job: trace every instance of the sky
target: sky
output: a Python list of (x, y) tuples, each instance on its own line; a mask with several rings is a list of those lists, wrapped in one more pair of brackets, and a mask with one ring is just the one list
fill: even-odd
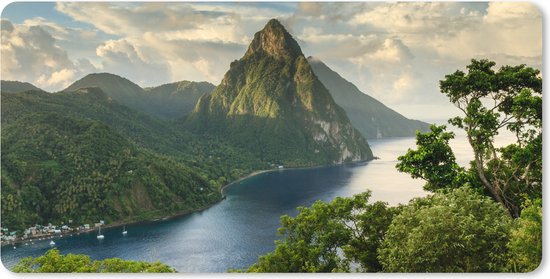
[(206, 81), (219, 84), (231, 61), (242, 57), (255, 32), (260, 31), (270, 18), (278, 18), (298, 42), (306, 56), (317, 57), (361, 90), (408, 117), (428, 121), (439, 120), (453, 116), (456, 112), (438, 88), (439, 80), (458, 69), (464, 69), (471, 59), (487, 58), (501, 65), (525, 64), (542, 70), (542, 14), (535, 4), (523, 2), (360, 2), (347, 3), (279, 2), (202, 3), (89, 2), (34, 2), (30, 3), (10, 3), (1, 13), (1, 79), (29, 82), (48, 91), (62, 90), (73, 82), (92, 72), (107, 72), (123, 76), (143, 87), (154, 86), (181, 80)]

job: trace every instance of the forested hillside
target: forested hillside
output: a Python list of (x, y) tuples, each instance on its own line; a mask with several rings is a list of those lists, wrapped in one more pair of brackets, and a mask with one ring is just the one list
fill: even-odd
[(97, 121), (80, 119), (52, 112), (28, 114), (2, 129), (2, 207), (3, 225), (11, 227), (23, 227), (30, 224), (60, 223), (72, 220), (78, 224), (101, 219), (109, 222), (123, 220), (137, 220), (145, 216), (158, 216), (193, 210), (207, 205), (221, 198), (218, 189), (199, 176), (191, 169), (169, 158), (160, 156), (141, 148), (130, 142), (111, 128)]
[(206, 137), (200, 138), (169, 123), (138, 112), (121, 105), (107, 96), (99, 88), (85, 88), (74, 92), (48, 93), (40, 91), (31, 91), (14, 94), (2, 93), (2, 206), (3, 226), (14, 229), (38, 223), (72, 220), (94, 222), (101, 218), (111, 221), (136, 220), (190, 211), (208, 205), (221, 198), (218, 188), (255, 170), (268, 167), (244, 150), (234, 148), (219, 140)]

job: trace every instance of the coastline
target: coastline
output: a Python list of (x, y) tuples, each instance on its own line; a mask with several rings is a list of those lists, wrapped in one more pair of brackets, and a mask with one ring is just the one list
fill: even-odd
[[(342, 166), (350, 164), (354, 165), (363, 163), (378, 159), (375, 155), (371, 160), (364, 160), (334, 164), (312, 166), (296, 167), (286, 167), (282, 169), (276, 169), (256, 170), (238, 179), (220, 187), (221, 198), (211, 203), (195, 209), (178, 212), (166, 215), (156, 214), (152, 214), (152, 217), (134, 220), (130, 219), (115, 221), (101, 227), (104, 229), (110, 229), (130, 225), (168, 220), (189, 215), (196, 212), (201, 212), (223, 201), (226, 197), (224, 191), (226, 188), (250, 178), (263, 174), (274, 172), (280, 172), (292, 170), (303, 170)], [(62, 232), (59, 234), (53, 234), (43, 235), (35, 237), (19, 238), (13, 241), (2, 241), (1, 246), (21, 244), (33, 241), (39, 239), (44, 240), (49, 239), (53, 239), (65, 236), (71, 236), (75, 234), (86, 233), (93, 233), (99, 229), (95, 227), (84, 231), (76, 231)]]
[(375, 155), (373, 158), (368, 160), (363, 160), (348, 162), (344, 162), (335, 164), (321, 165), (314, 166), (292, 167), (286, 167), (282, 169), (271, 169), (254, 171), (249, 174), (229, 183), (225, 185), (220, 188), (220, 192), (222, 195), (223, 199), (225, 199), (224, 190), (229, 187), (235, 184), (258, 175), (274, 172), (279, 172), (293, 170), (307, 170), (312, 169), (310, 170), (322, 168), (333, 167), (348, 165), (358, 165), (366, 163), (370, 161), (381, 159)]
[(224, 191), (226, 188), (231, 186), (237, 183), (241, 182), (245, 180), (261, 174), (272, 172), (277, 170), (279, 169), (271, 169), (267, 170), (262, 170), (254, 171), (249, 174), (238, 179), (220, 187), (220, 192), (222, 196), (222, 200), (225, 199)]

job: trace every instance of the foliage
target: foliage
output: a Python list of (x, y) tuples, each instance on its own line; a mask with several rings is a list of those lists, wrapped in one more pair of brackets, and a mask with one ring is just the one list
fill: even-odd
[[(353, 264), (366, 271), (409, 272), (467, 272), (532, 271), (539, 265), (542, 255), (542, 134), (541, 80), (538, 71), (521, 65), (516, 67), (505, 66), (496, 72), (492, 70), (494, 62), (472, 60), (468, 74), (458, 71), (441, 82), (441, 89), (466, 116), (450, 119), (450, 123), (465, 130), (475, 156), (468, 169), (458, 165), (449, 143), (455, 134), (446, 131), (446, 127), (432, 125), (428, 133), (417, 133), (417, 148), (399, 157), (398, 170), (426, 181), (425, 189), (436, 193), (427, 197), (413, 200), (408, 205), (396, 208), (378, 207), (366, 204), (367, 198), (337, 199), (330, 204), (319, 202), (308, 208), (299, 208), (300, 214), (295, 218), (283, 216), (280, 231), (284, 238), (278, 241), (274, 252), (262, 256), (248, 271), (257, 272), (321, 272), (350, 271)], [(516, 143), (501, 148), (495, 148), (495, 136), (504, 128), (516, 134)], [(510, 216), (517, 217), (520, 212), (517, 204), (526, 204), (520, 217), (514, 220)], [(352, 207), (338, 206), (350, 200), (354, 200)], [(365, 227), (367, 223), (372, 226), (372, 230)], [(486, 104), (495, 104), (487, 109)], [(356, 223), (359, 219), (368, 221)], [(364, 220), (361, 216), (370, 216)]]
[(78, 224), (96, 222), (100, 219), (114, 221), (123, 219), (130, 220), (145, 212), (152, 211), (165, 215), (173, 213), (189, 211), (206, 206), (220, 198), (219, 191), (187, 167), (169, 158), (163, 157), (137, 147), (106, 126), (95, 121), (85, 120), (60, 115), (56, 113), (36, 113), (29, 115), (2, 129), (2, 225), (13, 229), (24, 229), (36, 223), (42, 224), (50, 222), (61, 223), (71, 219)]
[(525, 203), (520, 217), (514, 220), (514, 225), (511, 232), (511, 238), (508, 244), (509, 254), (508, 267), (509, 271), (516, 272), (530, 272), (535, 270), (540, 264), (542, 260), (542, 236), (542, 202), (539, 198), (533, 201), (527, 200)]
[(456, 163), (455, 156), (449, 144), (449, 140), (455, 137), (452, 132), (445, 132), (445, 126), (441, 126), (431, 125), (430, 132), (424, 133), (417, 132), (416, 139), (417, 150), (409, 149), (406, 154), (398, 157), (399, 163), (395, 166), (399, 171), (409, 173), (414, 178), (421, 178), (427, 182), (423, 189), (430, 191), (435, 191), (439, 189), (454, 188), (460, 187), (468, 180), (465, 170)]
[(144, 273), (175, 273), (175, 269), (159, 262), (151, 263), (140, 261), (123, 260), (118, 258), (112, 258), (108, 259), (91, 261), (90, 256), (79, 254), (78, 255), (72, 254), (63, 255), (56, 249), (51, 249), (43, 255), (36, 258), (30, 257), (24, 258), (14, 267), (13, 271), (19, 273)]
[(379, 202), (368, 204), (370, 192), (366, 192), (349, 198), (337, 198), (330, 203), (318, 201), (308, 208), (302, 207), (298, 208), (299, 213), (297, 217), (281, 216), (282, 225), (278, 232), (285, 238), (276, 242), (275, 251), (260, 257), (257, 262), (249, 268), (247, 272), (318, 272), (351, 271), (351, 266), (355, 265), (360, 270), (370, 272), (380, 271), (381, 267), (376, 257), (376, 251), (382, 240), (385, 231), (389, 225), (397, 209), (388, 207), (385, 203)]
[(199, 137), (186, 131), (178, 124), (152, 118), (123, 106), (112, 100), (98, 88), (86, 88), (75, 92), (49, 93), (33, 91), (11, 94), (2, 93), (2, 226), (15, 230), (21, 230), (37, 223), (62, 222), (72, 218), (76, 222), (95, 222), (100, 218), (110, 221), (135, 221), (191, 211), (208, 205), (220, 199), (219, 188), (255, 170), (268, 168), (269, 164), (251, 155), (247, 150), (231, 146), (222, 139), (204, 136)]
[[(502, 66), (497, 72), (493, 68), (496, 63), (488, 60), (472, 60), (471, 64), (467, 66), (468, 72), (458, 71), (445, 77), (440, 83), (440, 89), (458, 109), (462, 110), (463, 116), (450, 119), (449, 123), (465, 130), (467, 134), (468, 140), (474, 151), (474, 167), (481, 183), (494, 199), (504, 205), (513, 217), (519, 216), (520, 208), (525, 196), (532, 199), (541, 197), (542, 175), (542, 83), (539, 71), (524, 65), (514, 66)], [(503, 148), (495, 148), (494, 138), (502, 129), (506, 129), (514, 133), (517, 139), (516, 143)]]
[(378, 251), (380, 260), (386, 272), (489, 272), (500, 271), (504, 268), (506, 261), (507, 244), (511, 221), (505, 210), (497, 203), (486, 197), (480, 195), (468, 187), (463, 187), (446, 192), (439, 192), (428, 197), (416, 199), (404, 208), (393, 220)]

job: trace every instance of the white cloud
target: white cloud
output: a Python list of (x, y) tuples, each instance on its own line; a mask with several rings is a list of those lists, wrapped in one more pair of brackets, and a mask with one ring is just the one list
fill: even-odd
[(97, 56), (101, 58), (102, 62), (101, 71), (112, 73), (123, 76), (135, 82), (144, 86), (156, 85), (169, 82), (170, 80), (170, 73), (168, 68), (165, 63), (158, 63), (150, 57), (139, 48), (135, 47), (132, 43), (124, 39), (118, 40), (110, 40), (99, 46), (96, 51)]
[(535, 5), (531, 3), (499, 2), (488, 2), (487, 14), (483, 18), (485, 22), (493, 24), (501, 24), (501, 26), (509, 28), (515, 28), (519, 27), (518, 24), (525, 23), (529, 23), (537, 19), (541, 19), (542, 15), (540, 10)]
[(241, 17), (235, 14), (214, 9), (200, 10), (190, 3), (141, 3), (91, 2), (57, 2), (56, 9), (72, 17), (77, 20), (91, 24), (100, 30), (109, 34), (124, 37), (140, 37), (145, 33), (155, 33), (167, 40), (175, 40), (184, 38), (190, 40), (209, 40), (229, 42), (241, 42), (243, 36), (242, 28), (239, 23)]
[(46, 18), (31, 18), (18, 25), (2, 20), (2, 76), (28, 81), (52, 88), (62, 85), (72, 71), (74, 79), (93, 70), (107, 71), (125, 76), (143, 86), (179, 80), (206, 80), (217, 84), (226, 72), (231, 61), (243, 55), (255, 32), (261, 29), (270, 18), (278, 18), (296, 38), (305, 54), (318, 57), (364, 91), (390, 106), (398, 106), (428, 102), (438, 105), (449, 103), (438, 91), (438, 81), (448, 73), (465, 66), (471, 58), (489, 58), (500, 64), (526, 64), (542, 69), (542, 17), (535, 5), (528, 3), (506, 2), (481, 2), (325, 3), (160, 3), (58, 2), (55, 9), (75, 20), (93, 26), (89, 28), (69, 28)]
[(403, 2), (399, 3), (386, 3), (356, 14), (351, 20), (349, 24), (367, 24), (378, 27), (390, 33), (412, 34), (417, 33), (424, 33), (424, 35), (447, 34), (451, 34), (456, 31), (473, 26), (479, 22), (479, 12), (475, 10), (470, 10), (464, 3), (426, 2)]
[(402, 91), (410, 89), (412, 87), (415, 80), (409, 73), (403, 73), (393, 84), (393, 86), (394, 90), (402, 92), (400, 91)]
[[(96, 52), (101, 61), (103, 71), (116, 71), (143, 86), (155, 85), (156, 83), (180, 80), (206, 80), (214, 83), (218, 83), (232, 60), (242, 56), (254, 32), (265, 24), (267, 16), (262, 16), (267, 10), (244, 5), (238, 8), (230, 6), (215, 6), (204, 4), (175, 3), (167, 5), (161, 3), (143, 4), (93, 3), (69, 3), (63, 2), (56, 5), (58, 10), (80, 21), (91, 24), (102, 31), (120, 37), (120, 39), (107, 41), (97, 47)], [(246, 20), (241, 19), (246, 16)]]
[(37, 80), (37, 83), (43, 86), (49, 87), (56, 86), (68, 87), (74, 80), (75, 72), (75, 70), (71, 69), (61, 69), (61, 70), (53, 72), (49, 76), (43, 75), (39, 76)]
[[(330, 3), (307, 4), (293, 16), (293, 23), (301, 28), (302, 32), (299, 37), (306, 45), (305, 50), (320, 58), (365, 92), (391, 106), (418, 104), (429, 102), (435, 105), (448, 105), (448, 101), (439, 91), (438, 82), (444, 75), (464, 67), (473, 58), (489, 58), (500, 64), (519, 64), (524, 63), (542, 69), (542, 22), (540, 14), (536, 7), (529, 3), (505, 2), (477, 3), (421, 2), (404, 2), (402, 3), (355, 3), (352, 9), (338, 8)], [(417, 117), (429, 112), (420, 112), (412, 109), (405, 114)], [(315, 17), (323, 13), (327, 16), (325, 21)]]
[(26, 21), (22, 24), (12, 24), (10, 21), (2, 19), (2, 43), (1, 47), (2, 63), (1, 69), (2, 79), (8, 79), (26, 81), (30, 82), (46, 90), (58, 90), (73, 80), (75, 76), (81, 72), (69, 58), (66, 51), (57, 45), (57, 41), (38, 21)]
[(386, 38), (379, 47), (370, 52), (366, 53), (362, 58), (368, 61), (375, 61), (385, 63), (405, 63), (409, 60), (413, 58), (413, 56), (408, 47), (403, 44), (399, 39), (394, 39)]

